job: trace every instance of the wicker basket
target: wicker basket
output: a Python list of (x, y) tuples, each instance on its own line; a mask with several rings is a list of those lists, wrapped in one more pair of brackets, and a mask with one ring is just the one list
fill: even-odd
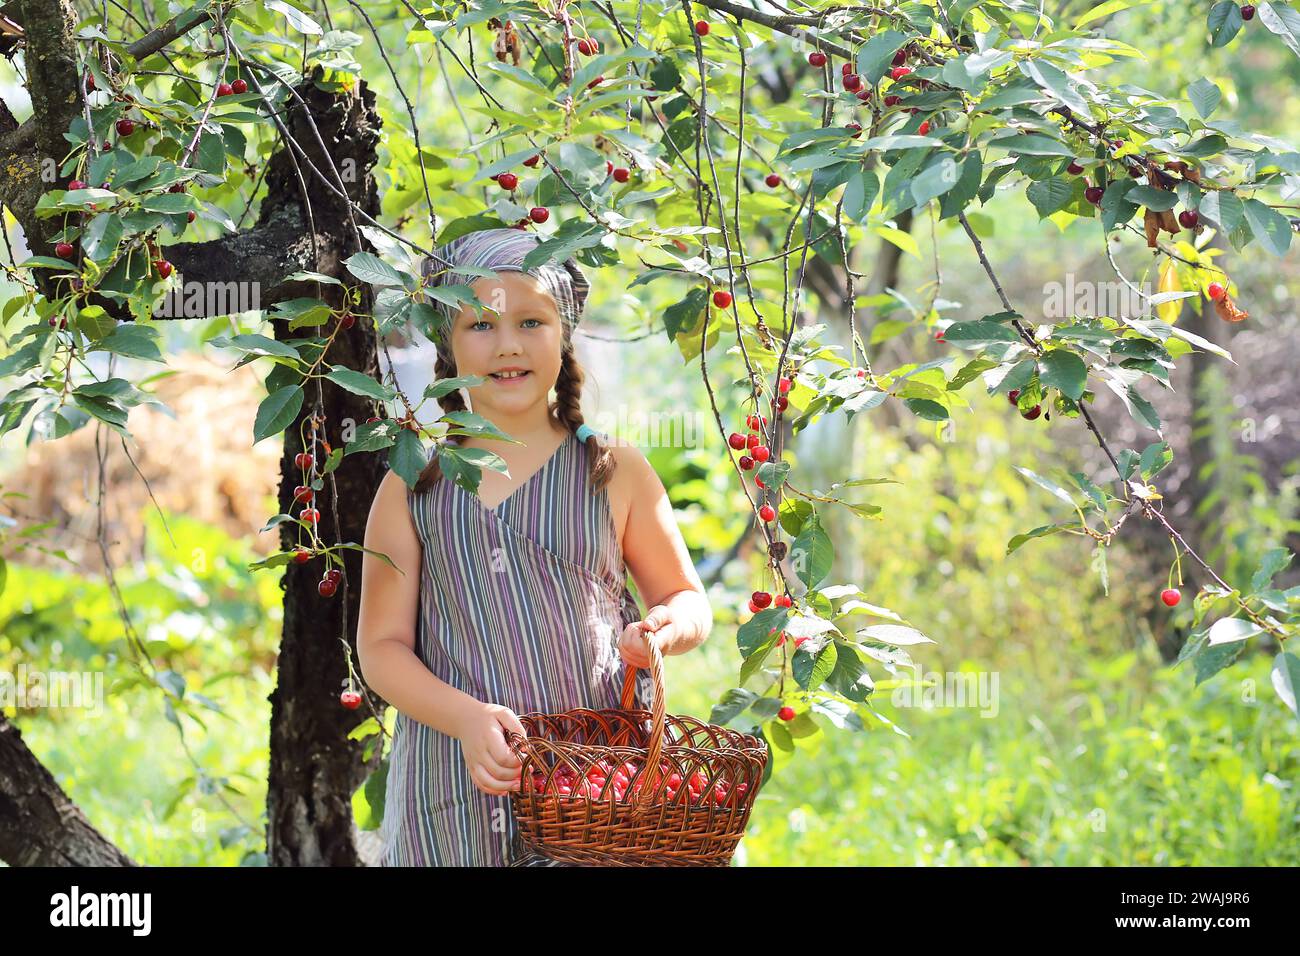
[[(655, 692), (652, 712), (633, 710), (636, 668), (627, 668), (620, 710), (574, 709), (556, 714), (523, 713), (519, 718), (529, 735), (507, 732), (507, 741), (522, 762), (521, 789), (510, 794), (523, 846), (552, 859), (571, 864), (626, 866), (727, 866), (743, 833), (770, 754), (762, 739), (683, 716), (666, 716), (662, 656), (652, 641), (647, 641)], [(622, 768), (623, 776), (612, 770), (602, 780), (602, 760), (607, 768)]]

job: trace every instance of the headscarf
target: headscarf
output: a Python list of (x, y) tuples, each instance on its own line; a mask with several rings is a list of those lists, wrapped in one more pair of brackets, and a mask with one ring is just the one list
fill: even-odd
[[(587, 278), (572, 257), (524, 269), (521, 263), (542, 241), (538, 236), (513, 228), (497, 228), (468, 233), (440, 246), (421, 265), (429, 286), (471, 285), (482, 276), (456, 271), (458, 267), (469, 266), (496, 271), (516, 271), (532, 276), (554, 299), (562, 319), (566, 340), (580, 320), (590, 288)], [(438, 347), (450, 356), (450, 347), (447, 333), (460, 309), (434, 299), (433, 304), (441, 315)]]

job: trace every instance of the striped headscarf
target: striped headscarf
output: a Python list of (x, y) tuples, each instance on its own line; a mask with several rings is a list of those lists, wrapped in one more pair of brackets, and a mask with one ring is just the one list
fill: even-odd
[[(429, 286), (471, 285), (482, 277), (455, 270), (467, 266), (499, 271), (516, 271), (532, 276), (554, 299), (564, 326), (566, 340), (581, 319), (590, 286), (586, 277), (573, 258), (525, 269), (522, 265), (525, 257), (543, 241), (537, 236), (515, 228), (497, 228), (473, 232), (457, 238), (435, 249), (434, 256), (425, 258), (421, 268)], [(434, 299), (433, 304), (443, 317), (439, 330), (441, 338), (440, 347), (448, 346), (446, 333), (460, 309)]]

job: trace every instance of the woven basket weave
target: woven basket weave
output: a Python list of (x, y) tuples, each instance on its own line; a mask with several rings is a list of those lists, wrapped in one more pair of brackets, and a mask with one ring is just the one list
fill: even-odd
[[(627, 668), (619, 710), (572, 709), (558, 714), (519, 714), (528, 736), (507, 731), (506, 740), (522, 762), (521, 789), (510, 794), (524, 846), (552, 859), (567, 863), (611, 866), (727, 866), (743, 833), (770, 754), (762, 739), (684, 716), (666, 716), (662, 656), (653, 641), (647, 641), (655, 693), (652, 712), (633, 710), (636, 668)], [(616, 773), (589, 781), (602, 762), (624, 769), (627, 792), (620, 798)], [(691, 780), (700, 785), (698, 798), (692, 795)], [(557, 792), (567, 781), (573, 793)]]

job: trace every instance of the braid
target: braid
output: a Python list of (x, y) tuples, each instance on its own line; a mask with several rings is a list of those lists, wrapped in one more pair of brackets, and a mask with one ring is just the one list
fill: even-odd
[[(570, 340), (566, 339), (561, 354), (561, 369), (555, 385), (556, 400), (548, 410), (574, 434), (584, 422), (580, 403), (581, 389), (585, 376), (577, 359)], [(593, 434), (585, 440), (588, 451), (589, 475), (593, 492), (597, 492), (604, 488), (612, 478), (616, 463), (613, 453), (601, 443), (599, 437)]]
[[(443, 476), (436, 455), (419, 475), (414, 490), (415, 494), (429, 491)], [(437, 400), (444, 414), (454, 411), (468, 411), (461, 391), (458, 389), (441, 396)], [(435, 366), (435, 381), (455, 376), (454, 362), (441, 346), (437, 351), (437, 358)]]

